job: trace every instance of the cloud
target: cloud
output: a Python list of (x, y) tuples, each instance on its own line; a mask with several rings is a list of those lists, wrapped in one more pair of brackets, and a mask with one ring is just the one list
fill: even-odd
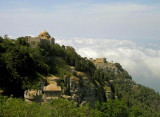
[[(137, 83), (140, 83), (155, 89), (158, 91), (160, 91), (157, 87), (158, 87), (159, 83), (155, 87), (155, 81), (160, 83), (160, 49), (155, 49), (148, 46), (148, 47), (143, 46), (139, 45), (132, 41), (123, 40), (103, 39), (82, 38), (65, 39), (61, 38), (57, 38), (55, 42), (66, 45), (73, 46), (76, 50), (81, 56), (91, 58), (106, 57), (108, 61), (119, 62), (123, 67), (125, 69), (132, 75), (133, 79), (137, 81)], [(155, 46), (156, 48), (156, 43)]]

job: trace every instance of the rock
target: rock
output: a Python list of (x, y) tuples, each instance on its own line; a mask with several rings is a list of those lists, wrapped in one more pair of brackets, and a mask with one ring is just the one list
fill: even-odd
[(87, 104), (87, 101), (81, 101), (83, 102), (79, 105), (82, 106), (83, 106)]

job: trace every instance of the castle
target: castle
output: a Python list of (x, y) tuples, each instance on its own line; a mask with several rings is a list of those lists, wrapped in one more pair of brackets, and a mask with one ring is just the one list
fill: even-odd
[(92, 62), (93, 62), (94, 65), (98, 68), (105, 68), (111, 63), (107, 62), (106, 58), (98, 58), (94, 59), (90, 58), (89, 60)]
[(47, 31), (43, 30), (38, 36), (38, 37), (25, 36), (25, 40), (30, 44), (35, 45), (40, 42), (43, 41), (48, 41), (50, 44), (55, 43), (55, 39), (49, 35), (49, 33)]
[(102, 63), (102, 64), (107, 62), (106, 59), (107, 58), (96, 58), (95, 60), (92, 58), (88, 59), (93, 62), (95, 64), (97, 64)]

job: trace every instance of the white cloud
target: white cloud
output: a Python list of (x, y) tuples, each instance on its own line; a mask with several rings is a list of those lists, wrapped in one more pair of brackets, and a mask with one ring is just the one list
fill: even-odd
[[(148, 48), (141, 46), (139, 46), (135, 43), (131, 41), (123, 40), (103, 39), (99, 39), (81, 38), (65, 39), (61, 39), (57, 38), (56, 41), (58, 43), (66, 45), (73, 46), (80, 55), (84, 57), (93, 58), (102, 57), (106, 57), (108, 61), (111, 61), (118, 62), (132, 75), (133, 79), (137, 81), (139, 83), (141, 83), (148, 86), (152, 88), (155, 88), (152, 81), (158, 81), (160, 84), (160, 49), (155, 49), (148, 47)], [(157, 91), (160, 89), (156, 89)]]

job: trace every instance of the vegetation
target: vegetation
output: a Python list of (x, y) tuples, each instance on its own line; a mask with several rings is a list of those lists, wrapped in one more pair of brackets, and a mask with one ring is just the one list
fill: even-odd
[(42, 105), (37, 103), (28, 104), (21, 99), (11, 98), (13, 97), (8, 98), (0, 96), (0, 116), (3, 117), (82, 117), (87, 116), (89, 117), (98, 116), (102, 113), (101, 112), (90, 108), (89, 105), (86, 105), (82, 107), (76, 107), (76, 103), (75, 102), (62, 99), (56, 100), (51, 100), (49, 103), (43, 104)]
[[(0, 37), (0, 89), (4, 91), (3, 95), (7, 95), (9, 97), (3, 96), (0, 97), (0, 116), (9, 117), (20, 116), (41, 117), (60, 116), (67, 116), (82, 117), (86, 116), (93, 117), (91, 116), (110, 117), (158, 117), (160, 114), (160, 95), (151, 89), (135, 83), (130, 76), (127, 71), (126, 72), (118, 62), (113, 65), (117, 68), (113, 69), (109, 68), (110, 67), (96, 69), (93, 63), (87, 59), (82, 57), (76, 53), (75, 49), (69, 46), (61, 46), (58, 44), (49, 44), (46, 40), (33, 47), (25, 41), (24, 37), (21, 37), (16, 40), (9, 40), (6, 35), (4, 38)], [(91, 107), (88, 103), (84, 106), (77, 107), (76, 102), (62, 99), (56, 100), (52, 100), (51, 102), (44, 104), (40, 104), (36, 103), (28, 104), (23, 100), (23, 94), (25, 89), (36, 89), (40, 88), (39, 82), (47, 76), (51, 74), (61, 77), (65, 76), (77, 75), (75, 72), (71, 73), (70, 66), (74, 66), (76, 70), (83, 72), (88, 75), (92, 82), (96, 85), (98, 90), (104, 92), (104, 100), (97, 100), (97, 103)], [(109, 88), (113, 94), (113, 98), (108, 100), (105, 96), (105, 93)], [(83, 78), (79, 76), (80, 80)], [(63, 82), (60, 83), (64, 86)]]

